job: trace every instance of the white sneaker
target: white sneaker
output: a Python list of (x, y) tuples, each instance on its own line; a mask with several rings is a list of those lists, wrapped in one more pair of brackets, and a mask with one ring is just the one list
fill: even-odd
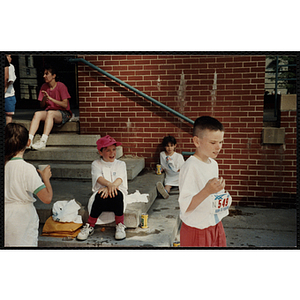
[(169, 196), (168, 192), (166, 191), (162, 183), (161, 182), (157, 182), (156, 186), (159, 193), (161, 194), (164, 199), (167, 199)]
[(38, 150), (46, 148), (46, 141), (45, 141), (41, 139), (35, 143), (31, 146), (32, 148), (33, 149)]
[(126, 226), (124, 224), (120, 223), (116, 225), (115, 239), (118, 240), (122, 240), (126, 238), (126, 235), (125, 230)]
[(89, 225), (91, 224), (86, 223), (83, 227), (80, 232), (77, 236), (77, 240), (82, 241), (86, 240), (86, 239), (94, 233), (94, 228)]

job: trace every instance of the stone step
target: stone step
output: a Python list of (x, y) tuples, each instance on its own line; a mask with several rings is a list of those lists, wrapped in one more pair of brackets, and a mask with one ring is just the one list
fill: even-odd
[[(84, 180), (91, 180), (91, 163), (70, 162), (68, 163), (59, 163), (55, 161), (53, 162), (48, 160), (34, 161), (30, 161), (26, 160), (31, 163), (36, 167), (40, 164), (50, 164), (52, 173), (52, 179), (66, 179), (79, 180), (77, 179)], [(145, 167), (145, 158), (124, 156), (118, 159), (124, 161), (125, 161), (126, 165), (127, 173), (128, 180), (133, 180)]]
[[(34, 150), (27, 150), (24, 154), (24, 159), (30, 162), (39, 161), (46, 161), (50, 164), (55, 161), (56, 162), (60, 161), (61, 162), (88, 162), (92, 163), (94, 160), (99, 158), (99, 154), (95, 146), (91, 147), (86, 147), (80, 146), (76, 147), (68, 146), (56, 146), (52, 147), (47, 147), (38, 151)], [(117, 158), (123, 157), (123, 149), (120, 145), (117, 149)]]
[(43, 149), (37, 151), (33, 150), (27, 150), (24, 154), (24, 159), (30, 162), (37, 161), (48, 161), (50, 165), (50, 163), (54, 161), (62, 161), (67, 162), (67, 161), (71, 162), (76, 161), (87, 162), (91, 162), (94, 160), (100, 158), (96, 147), (70, 147), (66, 146), (62, 147), (56, 146), (58, 147), (47, 147)]
[[(77, 120), (77, 122), (68, 122), (61, 126), (54, 125), (52, 131), (51, 129), (51, 134), (54, 133), (67, 133), (72, 134), (72, 133), (76, 134), (80, 132), (80, 124)], [(16, 118), (13, 121), (13, 122), (21, 124), (27, 128), (29, 130), (31, 122), (31, 120), (27, 120)], [(38, 133), (43, 134), (44, 122), (41, 122), (39, 128), (37, 132)]]
[(141, 157), (126, 155), (119, 158), (119, 160), (121, 160), (125, 162), (126, 164), (127, 174), (127, 178), (128, 180), (132, 180), (138, 176), (143, 169), (144, 171), (145, 165), (145, 159)]
[[(82, 216), (85, 223), (88, 217), (87, 206), (89, 198), (92, 194), (91, 187), (91, 181), (69, 180), (51, 180), (54, 196), (51, 204), (45, 204), (39, 200), (34, 203), (40, 219), (40, 223), (44, 223), (52, 214), (52, 206), (56, 201), (76, 199), (82, 206), (79, 212)], [(157, 175), (153, 172), (149, 172), (145, 171), (134, 179), (128, 182), (128, 193), (131, 194), (138, 190), (142, 194), (149, 194), (148, 203), (134, 203), (128, 204), (125, 213), (125, 225), (129, 228), (136, 228), (140, 223), (141, 214), (147, 212), (157, 197), (156, 182), (161, 181), (162, 183), (165, 175)]]
[[(56, 133), (52, 134), (51, 132), (47, 141), (47, 147), (55, 146), (53, 147), (62, 146), (74, 146), (89, 147), (87, 146), (94, 147), (97, 151), (97, 146), (96, 144), (97, 140), (102, 136), (98, 135), (83, 135), (75, 133), (74, 134), (58, 133), (60, 134)], [(36, 134), (33, 142), (35, 142), (41, 138), (41, 134)]]
[[(173, 247), (174, 241), (178, 241), (178, 231), (180, 224), (178, 198), (178, 194), (173, 194), (167, 199), (157, 198), (151, 207), (148, 212), (148, 228), (143, 229), (139, 227), (126, 229), (126, 239), (120, 241), (114, 240), (115, 228), (113, 227), (104, 227), (101, 225), (96, 225), (94, 234), (85, 241), (77, 241), (75, 238), (71, 240), (64, 240), (63, 238), (49, 237), (39, 235), (38, 247), (49, 248), (47, 247), (66, 248), (136, 248), (168, 248)], [(40, 235), (42, 231), (42, 226), (40, 226)]]

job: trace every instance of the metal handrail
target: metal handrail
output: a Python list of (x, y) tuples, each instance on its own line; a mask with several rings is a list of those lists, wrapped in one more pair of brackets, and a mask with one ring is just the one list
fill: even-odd
[(94, 65), (88, 61), (82, 58), (70, 58), (69, 61), (72, 62), (81, 62), (87, 65), (106, 76), (124, 86), (132, 91), (148, 100), (157, 105), (174, 114), (175, 115), (191, 124), (194, 124), (194, 121), (190, 119), (176, 111), (156, 100), (142, 92), (133, 87), (110, 74), (105, 71)]

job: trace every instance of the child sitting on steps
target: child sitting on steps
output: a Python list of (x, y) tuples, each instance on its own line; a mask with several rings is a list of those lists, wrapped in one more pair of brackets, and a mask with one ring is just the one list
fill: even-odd
[(165, 199), (169, 197), (169, 194), (172, 187), (178, 187), (179, 183), (179, 173), (180, 169), (184, 163), (184, 157), (180, 154), (175, 152), (177, 143), (175, 138), (169, 135), (163, 138), (162, 145), (165, 150), (160, 153), (160, 163), (162, 167), (162, 170), (166, 173), (166, 177), (164, 182), (165, 186), (160, 182), (157, 182), (156, 186), (158, 191)]
[(128, 193), (127, 172), (125, 162), (116, 159), (116, 147), (122, 144), (108, 135), (97, 140), (97, 148), (101, 158), (96, 160), (92, 164), (92, 188), (93, 194), (89, 200), (88, 206), (89, 216), (88, 220), (76, 238), (81, 241), (85, 240), (94, 233), (94, 228), (96, 224), (106, 224), (115, 221), (116, 225), (115, 240), (121, 240), (126, 238), (124, 219), (124, 213), (126, 206), (126, 196)]

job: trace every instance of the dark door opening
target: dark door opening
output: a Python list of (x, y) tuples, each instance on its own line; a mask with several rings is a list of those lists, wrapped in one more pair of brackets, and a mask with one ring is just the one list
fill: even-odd
[(71, 109), (78, 109), (79, 105), (77, 89), (77, 65), (69, 62), (68, 58), (73, 58), (76, 56), (58, 55), (38, 55), (32, 52), (32, 55), (25, 53), (27, 54), (12, 55), (12, 63), (15, 67), (17, 79), (14, 84), (15, 92), (17, 101), (16, 105), (16, 109), (40, 109), (40, 104), (37, 98), (41, 87), (44, 82), (43, 76), (44, 72), (44, 68), (46, 64), (50, 64), (57, 69), (58, 80), (66, 85), (71, 96), (70, 103)]

